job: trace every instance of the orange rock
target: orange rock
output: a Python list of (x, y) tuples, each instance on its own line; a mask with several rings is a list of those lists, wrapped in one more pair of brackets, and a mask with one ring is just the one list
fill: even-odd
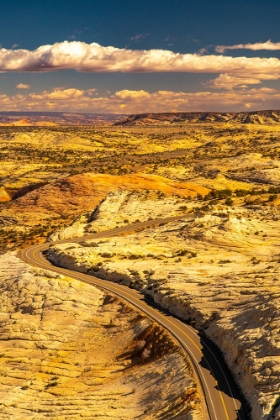
[(55, 213), (67, 215), (77, 214), (92, 209), (104, 199), (109, 192), (119, 189), (126, 190), (149, 190), (160, 191), (168, 195), (179, 195), (183, 197), (194, 197), (198, 194), (205, 195), (211, 190), (192, 183), (182, 183), (173, 181), (167, 178), (155, 175), (137, 174), (118, 176), (87, 173), (75, 175), (60, 179), (54, 184), (49, 184), (30, 192), (14, 201), (15, 210), (20, 207), (32, 212), (49, 215)]
[(0, 187), (0, 203), (7, 202), (11, 200), (11, 199), (10, 195), (9, 195), (4, 187)]

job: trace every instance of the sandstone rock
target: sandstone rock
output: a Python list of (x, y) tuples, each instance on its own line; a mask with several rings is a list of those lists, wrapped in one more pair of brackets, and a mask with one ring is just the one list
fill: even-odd
[[(230, 368), (252, 407), (252, 416), (253, 420), (278, 418), (279, 414), (280, 343), (278, 331), (280, 327), (279, 258), (279, 239), (280, 233), (279, 214), (276, 208), (251, 209), (237, 208), (223, 208), (195, 218), (191, 221), (183, 221), (145, 230), (122, 237), (117, 237), (99, 240), (94, 238), (95, 247), (70, 244), (53, 245), (50, 250), (49, 257), (55, 264), (83, 272), (92, 272), (96, 276), (128, 285), (151, 295), (158, 304), (181, 318), (192, 322), (198, 328), (204, 331), (221, 349)], [(91, 222), (92, 229), (108, 221), (110, 213), (102, 210), (106, 200), (100, 208), (96, 221)], [(128, 214), (127, 208), (118, 207), (118, 218)], [(142, 205), (147, 214), (147, 201)], [(138, 209), (142, 206), (141, 201), (137, 200)], [(133, 209), (132, 199), (127, 204)]]
[[(154, 191), (135, 191), (119, 190), (109, 193), (103, 201), (93, 211), (83, 214), (74, 221), (69, 227), (57, 232), (49, 238), (53, 241), (76, 237), (80, 237), (95, 232), (99, 232), (139, 221), (147, 220), (162, 217), (177, 216), (184, 213), (181, 208), (187, 209), (186, 201), (182, 197), (181, 199), (176, 196), (166, 196), (162, 190)], [(184, 189), (182, 193), (187, 193)]]
[(202, 420), (200, 402), (190, 366), (172, 338), (145, 316), (117, 298), (79, 281), (64, 277), (45, 270), (32, 268), (21, 261), (13, 254), (6, 254), (0, 257), (1, 270), (0, 279), (0, 419), (26, 420), (94, 418), (119, 419), (129, 420), (136, 419), (173, 419), (184, 420), (188, 418)]
[[(154, 196), (168, 197), (175, 194), (177, 195), (177, 199), (182, 201), (187, 197), (196, 197), (197, 194), (206, 194), (209, 190), (206, 188), (190, 183), (181, 183), (173, 181), (163, 177), (143, 174), (118, 176), (88, 173), (61, 178), (55, 182), (46, 183), (42, 181), (42, 186), (35, 184), (20, 190), (16, 199), (10, 203), (9, 207), (2, 208), (0, 212), (0, 217), (13, 217), (16, 221), (11, 232), (9, 228), (6, 229), (7, 234), (12, 233), (17, 233), (21, 235), (23, 230), (27, 236), (34, 230), (43, 226), (43, 230), (48, 230), (50, 225), (54, 227), (63, 226), (67, 220), (73, 221), (83, 212), (91, 210), (101, 203), (110, 192), (128, 190), (130, 193), (136, 190), (145, 191), (150, 190)], [(113, 197), (111, 200), (113, 205), (114, 200)], [(113, 217), (111, 221), (114, 225)], [(43, 241), (42, 236), (39, 241)], [(23, 193), (31, 189), (25, 194)], [(122, 201), (121, 205), (125, 205)]]

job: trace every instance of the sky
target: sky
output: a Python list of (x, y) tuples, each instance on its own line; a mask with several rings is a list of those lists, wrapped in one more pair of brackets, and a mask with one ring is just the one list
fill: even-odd
[(280, 109), (280, 0), (74, 0), (0, 0), (0, 111), (51, 111), (130, 114), (148, 112), (197, 111), (251, 111), (267, 109)]

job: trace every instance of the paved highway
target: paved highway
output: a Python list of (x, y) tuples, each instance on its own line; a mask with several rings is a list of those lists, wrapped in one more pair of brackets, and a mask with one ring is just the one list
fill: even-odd
[[(21, 256), (23, 260), (34, 265), (71, 277), (92, 285), (105, 289), (123, 298), (145, 313), (165, 328), (179, 341), (191, 360), (202, 394), (205, 398), (204, 405), (205, 419), (216, 420), (244, 420), (249, 418), (245, 410), (242, 398), (225, 364), (214, 346), (204, 338), (202, 338), (196, 330), (147, 300), (140, 293), (125, 286), (108, 281), (99, 279), (93, 276), (54, 266), (44, 257), (43, 252), (47, 250), (52, 243), (45, 243), (40, 245), (36, 245), (23, 251)], [(110, 237), (137, 229), (141, 229), (146, 227), (183, 219), (192, 219), (191, 215), (156, 219), (149, 221), (136, 223), (126, 226), (109, 230), (105, 232), (88, 235), (81, 238), (70, 239), (57, 242), (58, 243), (76, 242), (93, 238)]]

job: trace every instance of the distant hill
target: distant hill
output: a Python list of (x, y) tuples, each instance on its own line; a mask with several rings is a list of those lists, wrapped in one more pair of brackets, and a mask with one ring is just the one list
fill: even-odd
[(43, 121), (35, 122), (30, 120), (26, 118), (23, 118), (23, 119), (12, 122), (0, 122), (0, 126), (59, 126), (56, 123), (48, 121)]
[(43, 112), (21, 111), (23, 112), (15, 111), (0, 111), (0, 126), (45, 126), (68, 125), (78, 126), (81, 125), (110, 125), (128, 116), (124, 114), (102, 114), (58, 112)]
[(105, 125), (124, 126), (128, 125), (137, 126), (148, 125), (152, 126), (159, 125), (170, 125), (192, 123), (213, 123), (226, 122), (244, 124), (261, 124), (266, 125), (280, 124), (280, 110), (264, 110), (266, 111), (242, 112), (181, 112), (159, 113), (152, 113), (134, 114), (129, 116), (124, 114), (102, 114), (58, 112), (32, 112), (28, 111), (16, 112), (0, 112), (0, 126), (60, 126), (67, 125), (72, 126), (89, 125)]
[(280, 110), (265, 110), (267, 111), (243, 112), (182, 112), (160, 113), (153, 113), (137, 114), (131, 115), (119, 121), (114, 123), (114, 125), (119, 125), (123, 126), (128, 125), (164, 125), (192, 123), (210, 123), (227, 122), (243, 124), (265, 124), (269, 125), (274, 124), (280, 124)]

